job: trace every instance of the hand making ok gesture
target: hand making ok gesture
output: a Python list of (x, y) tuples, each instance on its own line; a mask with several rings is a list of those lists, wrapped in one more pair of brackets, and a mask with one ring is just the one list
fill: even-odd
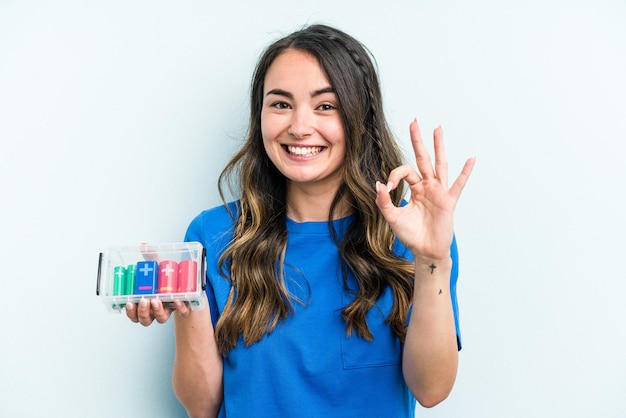
[[(418, 122), (414, 120), (410, 125), (410, 134), (418, 171), (414, 170), (410, 165), (403, 165), (391, 171), (386, 185), (377, 182), (376, 187), (377, 195), (376, 202), (383, 215), (400, 241), (412, 251), (413, 255), (435, 259), (448, 258), (453, 235), (453, 220), (454, 210), (475, 163), (475, 158), (468, 159), (461, 172), (452, 185), (448, 188), (448, 169), (443, 140), (443, 132), (440, 126), (434, 132), (434, 148), (435, 160), (434, 167), (422, 139)], [(389, 193), (403, 180), (408, 183), (411, 195), (406, 206), (396, 207), (391, 200)]]

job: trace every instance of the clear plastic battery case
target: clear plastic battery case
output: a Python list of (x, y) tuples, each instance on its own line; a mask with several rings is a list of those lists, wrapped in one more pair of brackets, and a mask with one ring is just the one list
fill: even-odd
[(137, 303), (142, 299), (158, 298), (167, 306), (172, 306), (174, 301), (184, 301), (193, 311), (204, 307), (202, 295), (206, 287), (205, 264), (205, 248), (198, 242), (178, 243), (106, 248), (99, 256), (96, 294), (101, 298), (108, 309), (113, 312), (121, 312), (127, 302)]

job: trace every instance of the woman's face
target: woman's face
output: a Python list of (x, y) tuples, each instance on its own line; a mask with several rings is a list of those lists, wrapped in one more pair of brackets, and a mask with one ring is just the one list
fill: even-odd
[(261, 117), (261, 129), (265, 151), (278, 170), (292, 183), (297, 183), (303, 187), (310, 185), (330, 187), (336, 189), (341, 182), (342, 166), (346, 154), (344, 130), (338, 106), (337, 96), (316, 58), (309, 54), (295, 49), (287, 49), (272, 62), (265, 76)]

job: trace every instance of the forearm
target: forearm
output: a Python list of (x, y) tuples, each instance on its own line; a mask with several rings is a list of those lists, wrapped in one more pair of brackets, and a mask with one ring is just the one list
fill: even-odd
[(222, 374), (223, 370), (223, 361), (218, 351), (211, 321), (210, 310), (207, 308), (199, 311), (192, 311), (186, 318), (175, 314), (175, 330), (176, 350), (173, 369), (173, 376), (172, 381), (175, 394), (188, 413), (190, 417), (216, 417), (219, 411), (223, 396)]
[(450, 274), (452, 263), (450, 259), (440, 260), (427, 259), (418, 257), (415, 262), (416, 272), (412, 311), (403, 351), (403, 372), (406, 383), (421, 405), (428, 407), (433, 406), (445, 399), (451, 390), (455, 380), (458, 366), (458, 353), (456, 332), (450, 294)]

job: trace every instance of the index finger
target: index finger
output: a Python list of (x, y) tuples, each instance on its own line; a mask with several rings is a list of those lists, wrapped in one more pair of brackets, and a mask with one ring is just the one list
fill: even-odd
[(137, 309), (134, 303), (130, 302), (127, 302), (125, 309), (127, 317), (133, 322), (135, 323), (139, 322), (138, 316)]

